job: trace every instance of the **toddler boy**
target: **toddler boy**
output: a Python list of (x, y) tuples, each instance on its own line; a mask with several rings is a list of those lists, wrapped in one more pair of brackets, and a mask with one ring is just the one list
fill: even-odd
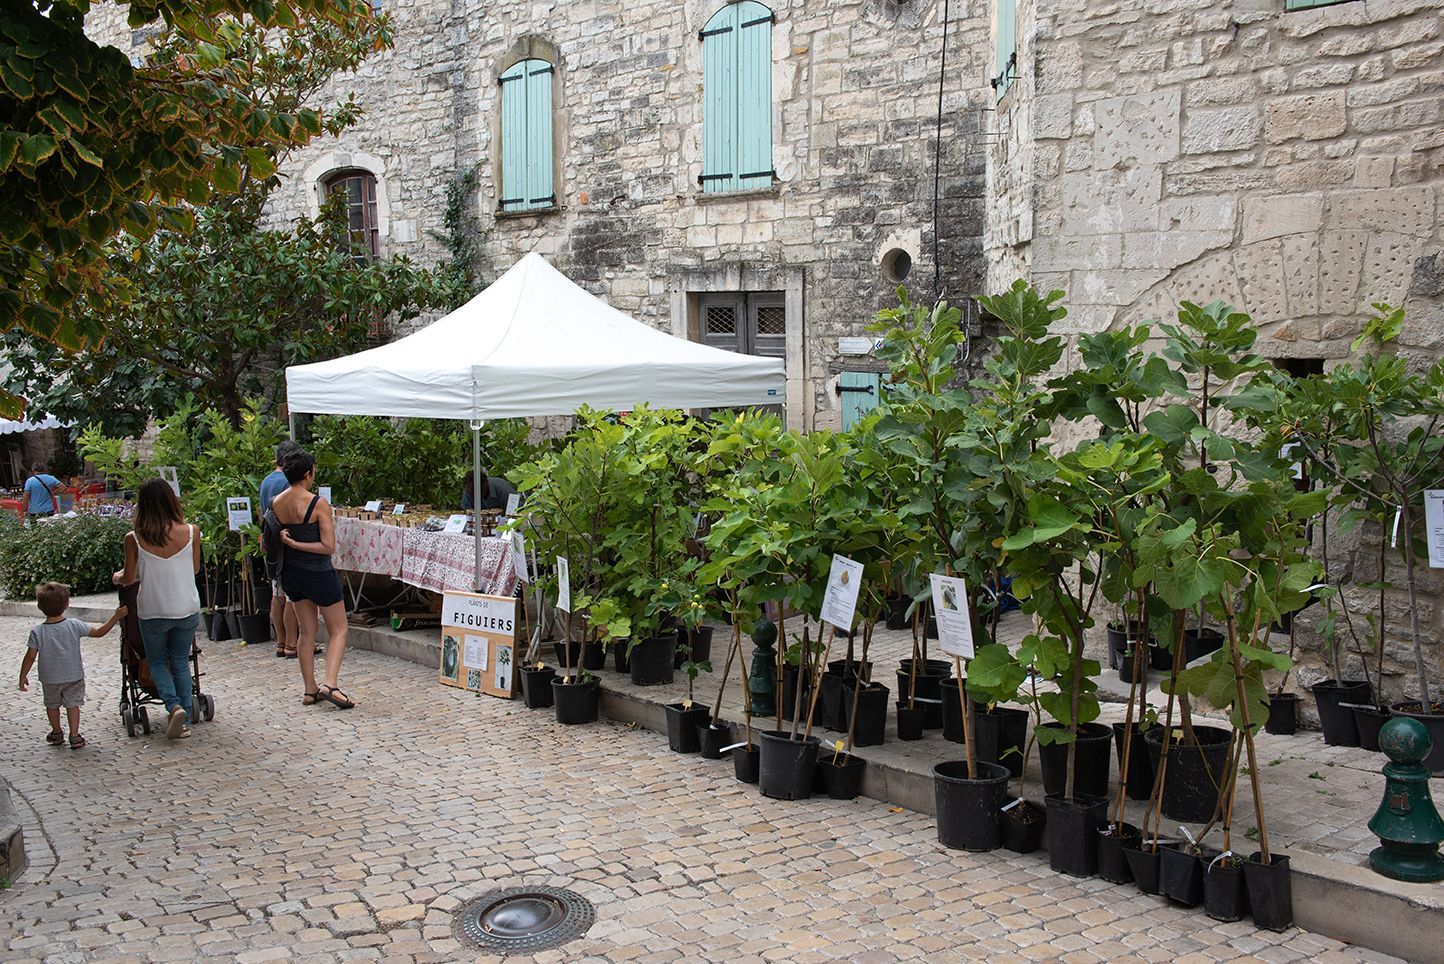
[(36, 600), (46, 620), (31, 631), (20, 671), (19, 690), (28, 692), (28, 674), (37, 659), (45, 706), (51, 729), (46, 742), (57, 747), (64, 744), (64, 736), (61, 730), (60, 709), (65, 708), (70, 732), (69, 743), (75, 750), (85, 746), (86, 742), (79, 732), (80, 708), (85, 701), (85, 688), (80, 641), (83, 636), (104, 637), (129, 610), (120, 606), (102, 626), (94, 627), (80, 620), (63, 616), (70, 602), (69, 586), (55, 582), (48, 582), (36, 586)]

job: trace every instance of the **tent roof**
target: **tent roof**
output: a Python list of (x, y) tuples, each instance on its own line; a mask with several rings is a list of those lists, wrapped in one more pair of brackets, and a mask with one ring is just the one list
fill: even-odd
[(426, 327), (396, 342), (341, 358), (287, 369), (288, 404), (292, 412), (467, 419), (488, 419), (574, 413), (582, 406), (625, 411), (643, 403), (666, 408), (714, 407), (777, 404), (783, 400), (784, 374), (782, 360), (729, 352), (670, 336), (633, 319), (575, 285), (538, 254), (530, 253), (471, 301)]
[(36, 430), (65, 428), (74, 425), (74, 422), (62, 422), (54, 416), (46, 414), (38, 421), (22, 421), (0, 419), (0, 435), (10, 434)]

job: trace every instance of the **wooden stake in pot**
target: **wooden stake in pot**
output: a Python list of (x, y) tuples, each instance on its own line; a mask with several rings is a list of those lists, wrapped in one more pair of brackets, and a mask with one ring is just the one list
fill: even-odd
[(965, 679), (961, 657), (954, 656), (954, 665), (958, 683), (963, 731), (963, 738), (965, 749), (965, 757), (969, 780), (976, 779), (976, 769), (975, 756), (970, 724), (971, 708), (965, 684)]
[[(806, 726), (803, 739), (810, 737), (813, 723), (815, 708), (820, 690), (820, 686), (814, 685), (811, 693), (806, 721)], [(830, 653), (830, 649), (836, 633), (836, 628), (828, 623), (829, 629), (828, 636), (822, 659), (822, 665), (825, 666)], [(793, 736), (797, 734), (794, 729)]]
[[(734, 616), (732, 639), (719, 688), (718, 696), (712, 712), (711, 724), (715, 727), (718, 723), (723, 697), (734, 657), (740, 651), (740, 625)], [(743, 672), (744, 679), (747, 674)]]

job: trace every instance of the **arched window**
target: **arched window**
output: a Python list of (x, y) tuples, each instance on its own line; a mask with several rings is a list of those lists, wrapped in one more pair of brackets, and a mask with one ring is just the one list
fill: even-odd
[(552, 134), (553, 66), (545, 60), (527, 59), (510, 66), (500, 77), (502, 110), (501, 133), (501, 196), (499, 207), (502, 212), (527, 211), (554, 207), (557, 203), (553, 182), (553, 138)]
[(379, 223), (376, 198), (377, 186), (376, 178), (369, 172), (357, 169), (339, 171), (328, 176), (323, 185), (327, 193), (344, 195), (346, 205), (348, 229), (358, 260), (369, 260), (377, 257), (379, 253)]
[(771, 29), (774, 17), (770, 9), (754, 0), (731, 3), (712, 17), (700, 34), (704, 47), (703, 172), (698, 179), (705, 194), (769, 187), (773, 179), (772, 140)]

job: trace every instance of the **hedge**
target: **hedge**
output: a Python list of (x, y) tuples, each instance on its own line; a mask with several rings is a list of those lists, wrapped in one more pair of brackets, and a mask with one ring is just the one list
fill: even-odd
[(0, 585), (12, 600), (33, 599), (35, 586), (41, 582), (52, 580), (70, 584), (72, 596), (111, 591), (111, 574), (123, 565), (123, 539), (132, 526), (129, 520), (85, 515), (22, 527), (12, 516), (0, 513)]

